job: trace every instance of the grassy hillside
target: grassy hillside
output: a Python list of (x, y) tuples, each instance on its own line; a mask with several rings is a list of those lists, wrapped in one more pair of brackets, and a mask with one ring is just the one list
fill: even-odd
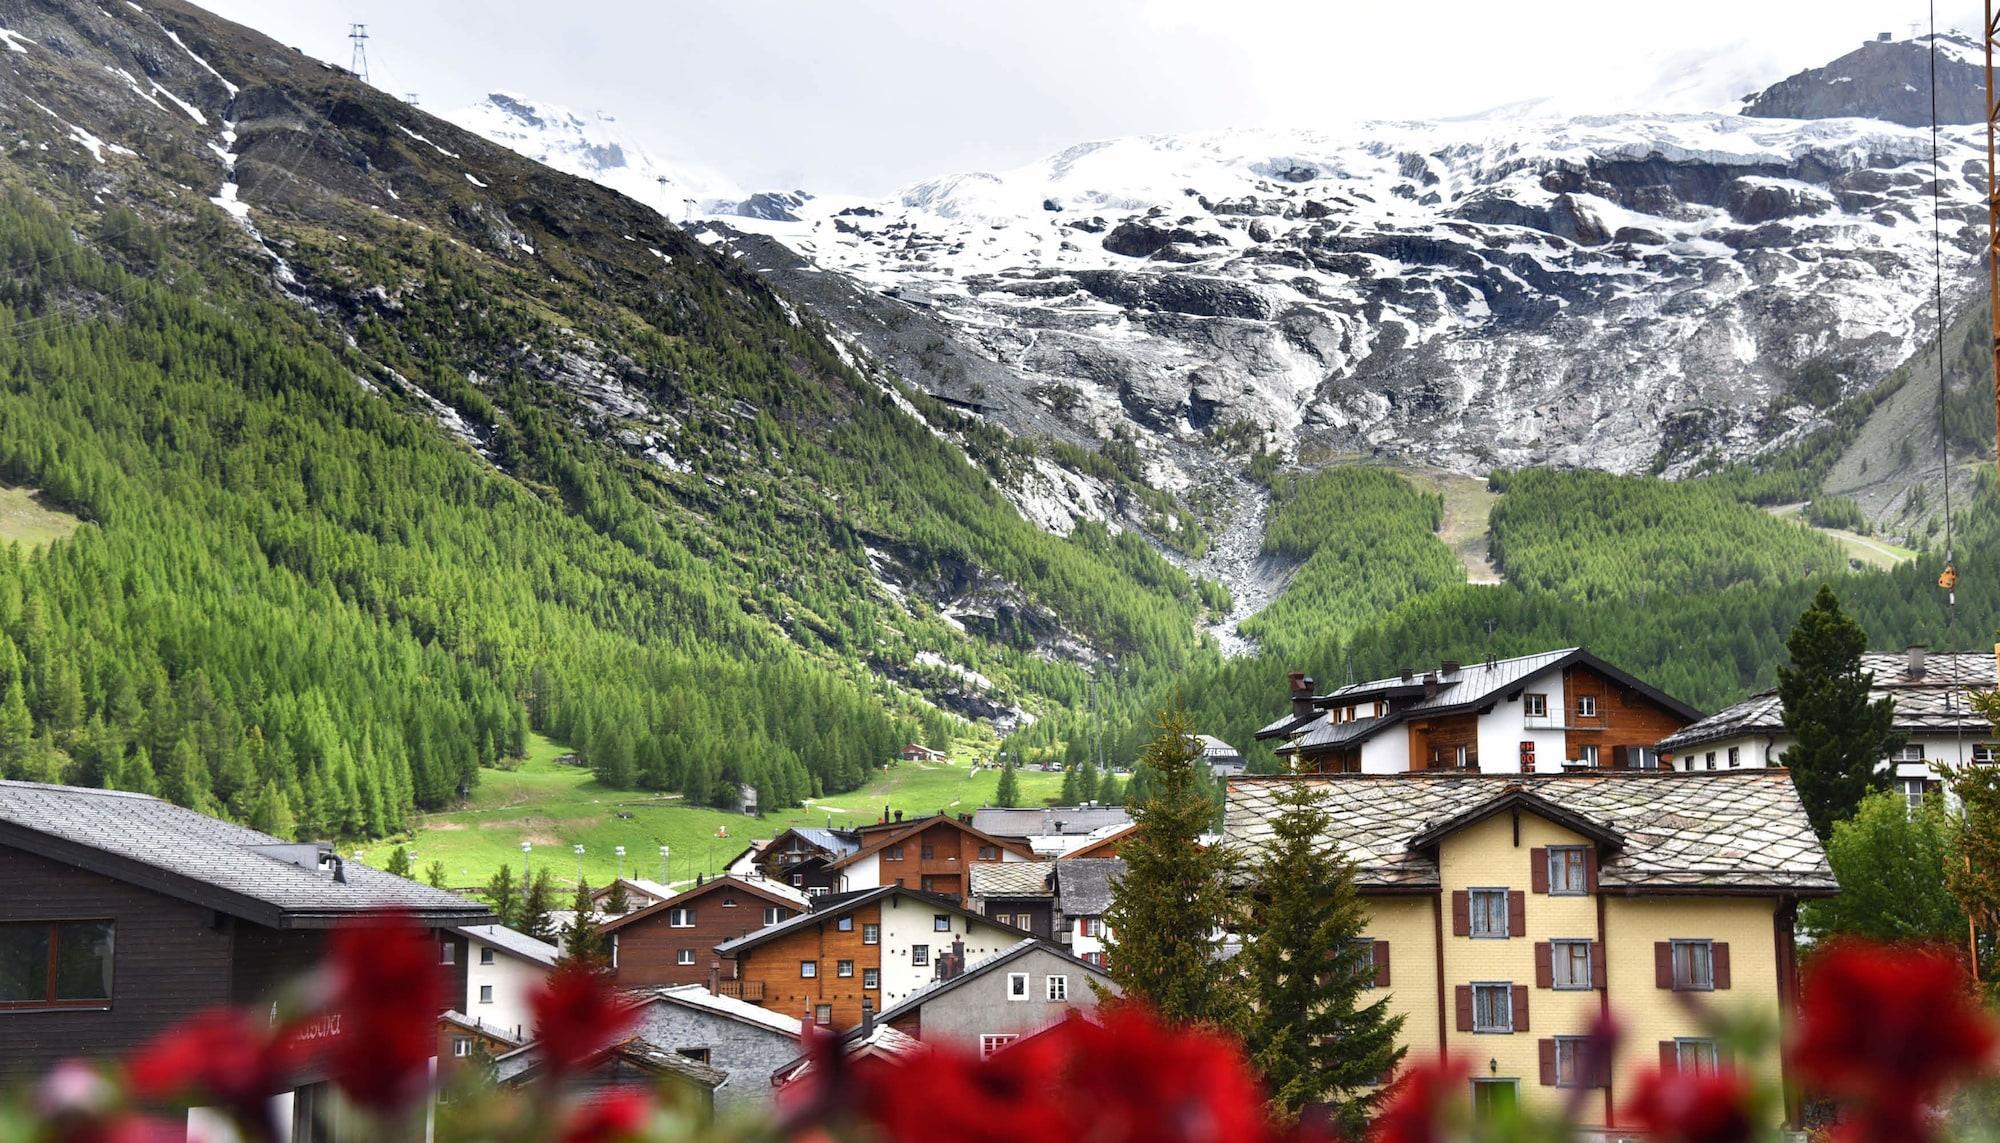
[(73, 515), (49, 507), (32, 489), (0, 486), (0, 545), (12, 543), (31, 549), (68, 537), (79, 527), (81, 522)]
[[(539, 735), (529, 736), (525, 761), (514, 769), (487, 772), (466, 808), (417, 817), (410, 833), (362, 846), (363, 861), (381, 867), (397, 844), (407, 845), (419, 869), (443, 860), (452, 886), (482, 885), (503, 863), (520, 868), (524, 840), (532, 845), (531, 863), (548, 865), (562, 881), (572, 883), (579, 865), (571, 847), (584, 844), (583, 873), (592, 884), (602, 885), (617, 872), (616, 846), (626, 846), (626, 875), (661, 879), (660, 846), (669, 846), (674, 881), (691, 880), (696, 872), (715, 873), (750, 841), (796, 825), (857, 825), (877, 821), (884, 805), (910, 816), (939, 812), (963, 813), (991, 803), (999, 774), (990, 768), (974, 774), (969, 759), (954, 765), (900, 762), (878, 772), (857, 790), (754, 817), (690, 805), (677, 795), (641, 795), (604, 786), (587, 769), (554, 763), (567, 749)], [(1022, 805), (1037, 805), (1057, 795), (1062, 775), (1024, 770), (1018, 774)]]

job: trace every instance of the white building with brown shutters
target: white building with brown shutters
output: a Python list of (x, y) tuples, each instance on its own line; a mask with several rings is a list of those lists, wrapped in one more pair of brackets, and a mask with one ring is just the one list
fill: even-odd
[[(1326, 840), (1357, 863), (1357, 881), (1369, 905), (1368, 948), (1413, 1062), (1449, 1054), (1473, 1065), (1465, 1097), (1477, 1115), (1517, 1102), (1550, 1111), (1576, 1101), (1585, 1124), (1608, 1132), (1638, 1076), (1657, 1067), (1704, 1069), (1738, 1066), (1721, 1051), (1705, 1013), (1750, 1016), (1781, 1025), (1793, 1011), (1797, 977), (1792, 935), (1798, 902), (1838, 890), (1787, 773), (1770, 769), (1707, 774), (1633, 771), (1561, 775), (1425, 774), (1239, 778), (1229, 784), (1225, 834), (1251, 856), (1268, 841), (1282, 783), (1307, 781), (1323, 793), (1330, 824)], [(1627, 1033), (1614, 1060), (1592, 1060), (1584, 1039), (1604, 1013), (1616, 1014)], [(1741, 1064), (1775, 1087), (1786, 1080), (1776, 1055)], [(1783, 1114), (1796, 1123), (1796, 1101), (1788, 1095)]]

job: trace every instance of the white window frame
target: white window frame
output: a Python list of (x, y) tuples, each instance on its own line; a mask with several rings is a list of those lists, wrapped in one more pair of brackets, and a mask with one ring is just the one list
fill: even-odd
[(1009, 973), (1007, 979), (1007, 997), (1010, 1002), (1027, 1001), (1031, 999), (1029, 988), (1030, 974), (1023, 972), (1018, 973)]
[(1741, 764), (1741, 748), (1738, 746), (1729, 746), (1726, 751), (1727, 768), (1740, 768)]
[(867, 967), (862, 969), (862, 987), (866, 990), (875, 990), (880, 988), (880, 968)]
[(1719, 1047), (1715, 1039), (1703, 1037), (1676, 1037), (1674, 1041), (1676, 1071), (1698, 1074), (1712, 1074), (1719, 1069), (1720, 1063)]
[(822, 1026), (832, 1026), (832, 1006), (828, 1004), (818, 1004), (815, 1009), (815, 1024)]
[(800, 965), (800, 979), (818, 979), (818, 966), (816, 960), (801, 960)]
[(1045, 1000), (1052, 1002), (1067, 1002), (1068, 996), (1068, 978), (1066, 974), (1052, 974), (1045, 977)]
[(478, 997), (479, 1004), (490, 1004), (494, 1002), (494, 986), (490, 984), (483, 984), (479, 986)]
[(1599, 768), (1601, 764), (1601, 747), (1595, 744), (1579, 745), (1579, 763), (1590, 768)]
[(495, 964), (495, 950), (490, 946), (481, 946), (479, 962), (480, 966), (490, 966)]
[[(1711, 991), (1715, 989), (1714, 978), (1713, 941), (1708, 939), (1676, 939), (1670, 942), (1673, 990), (1678, 991)], [(1683, 949), (1689, 950), (1686, 961), (1687, 975), (1683, 975)]]
[(1089, 938), (1102, 939), (1105, 934), (1105, 922), (1101, 916), (1092, 916), (1080, 919), (1081, 935)]
[(1548, 697), (1546, 693), (1524, 693), (1522, 697), (1524, 718), (1546, 718), (1548, 714)]
[(1599, 716), (1599, 710), (1597, 696), (1585, 694), (1577, 697), (1576, 709), (1578, 718), (1595, 718)]
[(2000, 763), (2000, 743), (1983, 742), (1973, 744), (1971, 751), (1970, 758), (1973, 763), (1983, 765)]
[(1908, 809), (1912, 812), (1920, 810), (1923, 805), (1928, 792), (1928, 779), (1919, 778), (1902, 778), (1898, 780), (1899, 790), (1905, 801)]
[(692, 928), (695, 924), (693, 907), (678, 906), (669, 908), (669, 927), (674, 928)]
[(1894, 763), (1920, 763), (1926, 760), (1924, 745), (1920, 742), (1906, 742), (1885, 760)]
[(879, 924), (869, 923), (862, 923), (862, 945), (880, 945), (880, 931)]
[(850, 932), (854, 930), (855, 920), (852, 914), (845, 914), (836, 918), (835, 923), (836, 931), (845, 932)]
[[(1555, 939), (1550, 942), (1551, 972), (1551, 988), (1558, 991), (1591, 991), (1594, 987), (1591, 941), (1587, 939)], [(1574, 970), (1581, 965), (1581, 980), (1579, 981)]]
[(912, 967), (928, 967), (930, 963), (930, 946), (926, 944), (913, 944), (910, 951)]
[(1018, 1039), (1018, 1034), (1008, 1033), (999, 1033), (995, 1034), (981, 1034), (980, 1039), (980, 1058), (983, 1060)]
[(458, 1036), (453, 1039), (453, 1054), (455, 1058), (469, 1058), (472, 1054), (472, 1041), (470, 1037)]
[[(1586, 1088), (1592, 1086), (1586, 1073), (1585, 1058), (1590, 1038), (1583, 1036), (1555, 1036), (1555, 1086), (1562, 1088)], [(1565, 1063), (1569, 1074), (1565, 1079)]]
[[(1513, 1034), (1514, 1028), (1512, 1005), (1513, 995), (1513, 986), (1511, 982), (1496, 982), (1488, 981), (1472, 983), (1473, 1019), (1473, 1032), (1479, 1034)], [(1505, 1007), (1506, 1022), (1504, 1026), (1490, 1022), (1481, 1024), (1481, 995), (1499, 995)]]
[(854, 974), (854, 962), (849, 959), (841, 959), (836, 961), (836, 978), (851, 978)]
[(782, 919), (782, 909), (777, 906), (765, 906), (764, 911), (764, 923), (766, 927), (780, 923)]
[[(1468, 918), (1468, 936), (1474, 939), (1509, 939), (1511, 924), (1509, 893), (1506, 888), (1486, 887), (1476, 887), (1467, 890)], [(1482, 930), (1482, 913), (1490, 912), (1479, 908), (1479, 901), (1498, 899), (1500, 924), (1499, 932), (1491, 931), (1490, 926)]]
[(934, 914), (933, 919), (933, 931), (947, 933), (952, 932), (952, 917), (948, 914)]
[(695, 964), (694, 949), (677, 949), (676, 964), (682, 966), (691, 966)]
[(440, 953), (439, 964), (443, 966), (455, 966), (457, 962), (456, 953), (456, 945), (448, 940), (439, 943)]

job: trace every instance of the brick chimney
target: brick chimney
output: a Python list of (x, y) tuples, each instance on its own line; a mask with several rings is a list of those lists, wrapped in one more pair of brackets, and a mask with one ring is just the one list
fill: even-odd
[(1289, 675), (1290, 695), (1293, 717), (1297, 719), (1310, 718), (1313, 713), (1312, 701), (1315, 680), (1301, 672), (1294, 672)]
[(1415, 675), (1414, 669), (1409, 667), (1404, 667), (1399, 670), (1400, 680), (1405, 683), (1412, 681)]
[(942, 954), (938, 959), (937, 980), (944, 981), (956, 979), (965, 972), (966, 958), (963, 939), (955, 936), (949, 953)]
[(1919, 644), (1914, 644), (1907, 647), (1906, 652), (1906, 675), (1911, 678), (1923, 678), (1927, 671), (1927, 646)]
[(708, 967), (707, 982), (708, 991), (713, 995), (719, 995), (720, 971), (720, 960), (712, 959)]
[(1447, 678), (1456, 674), (1461, 668), (1461, 663), (1456, 660), (1445, 659), (1440, 662), (1440, 675)]
[(1425, 699), (1431, 699), (1437, 696), (1439, 689), (1439, 681), (1436, 673), (1427, 673), (1424, 677)]

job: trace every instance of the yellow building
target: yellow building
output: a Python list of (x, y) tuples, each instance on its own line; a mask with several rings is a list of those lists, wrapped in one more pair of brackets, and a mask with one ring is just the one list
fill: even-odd
[[(1799, 899), (1838, 891), (1788, 774), (1776, 769), (1686, 773), (1629, 771), (1540, 776), (1426, 773), (1234, 779), (1229, 783), (1226, 834), (1252, 855), (1267, 839), (1282, 784), (1305, 781), (1322, 791), (1331, 820), (1328, 839), (1354, 860), (1370, 909), (1378, 987), (1390, 989), (1390, 1009), (1403, 1015), (1407, 1062), (1447, 1054), (1472, 1068), (1467, 1096), (1477, 1114), (1514, 1101), (1548, 1110), (1575, 1105), (1584, 1124), (1608, 1128), (1639, 1074), (1652, 1069), (1738, 1067), (1716, 1043), (1711, 1016), (1746, 1016), (1781, 1025), (1793, 1010), (1796, 987), (1793, 923)], [(1584, 1060), (1584, 1037), (1603, 1013), (1615, 1014), (1625, 1031), (1620, 1052), (1607, 1069)], [(1761, 1069), (1760, 1080), (1781, 1085), (1780, 1061), (1773, 1055), (1739, 1065)], [(1786, 1118), (1797, 1119), (1788, 1093)]]

